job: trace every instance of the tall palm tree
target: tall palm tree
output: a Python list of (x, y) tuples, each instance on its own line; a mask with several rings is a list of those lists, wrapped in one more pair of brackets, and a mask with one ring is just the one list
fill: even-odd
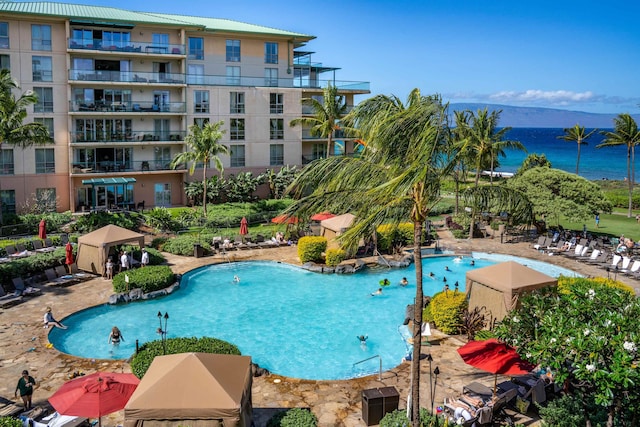
[(345, 124), (358, 129), (359, 135), (366, 144), (359, 157), (332, 157), (314, 162), (302, 170), (289, 191), (298, 199), (287, 211), (303, 217), (316, 211), (328, 209), (334, 212), (353, 212), (357, 218), (351, 228), (340, 237), (344, 247), (353, 249), (361, 237), (369, 237), (381, 223), (400, 224), (408, 219), (413, 223), (414, 235), (414, 259), (416, 270), (416, 292), (414, 309), (411, 398), (412, 426), (419, 426), (420, 392), (420, 351), (423, 299), (421, 245), (423, 234), (423, 226), (430, 211), (439, 199), (440, 181), (449, 172), (454, 160), (445, 154), (447, 140), (444, 136), (447, 114), (439, 96), (423, 96), (417, 88), (410, 93), (405, 104), (395, 96), (378, 95), (362, 102), (344, 119)]
[(219, 171), (222, 178), (224, 167), (219, 156), (221, 154), (229, 155), (229, 150), (225, 145), (218, 143), (226, 131), (220, 128), (224, 123), (222, 120), (215, 123), (208, 122), (202, 127), (195, 124), (189, 127), (189, 133), (185, 138), (185, 142), (187, 146), (187, 151), (177, 154), (171, 162), (171, 168), (176, 169), (179, 165), (191, 163), (189, 171), (190, 175), (194, 174), (197, 163), (203, 163), (203, 214), (206, 219), (207, 212), (207, 169), (213, 159), (215, 169)]
[[(17, 82), (11, 76), (10, 71), (3, 68), (0, 72), (0, 148), (5, 144), (23, 149), (35, 145), (42, 145), (49, 144), (54, 142), (50, 135), (47, 127), (40, 123), (23, 123), (27, 117), (27, 108), (38, 101), (37, 95), (31, 91), (27, 91), (21, 94), (17, 99), (12, 90), (19, 89)], [(0, 223), (2, 223), (2, 210), (0, 205)]]
[(527, 152), (525, 148), (519, 141), (504, 140), (505, 134), (512, 128), (508, 127), (498, 129), (498, 123), (502, 110), (495, 110), (489, 113), (487, 108), (475, 112), (466, 111), (465, 116), (461, 118), (460, 124), (466, 126), (465, 135), (465, 143), (461, 150), (468, 152), (474, 160), (474, 166), (476, 170), (475, 181), (475, 187), (477, 188), (479, 184), (479, 178), (484, 165), (490, 164), (490, 181), (493, 185), (493, 174), (497, 157), (505, 155), (504, 149), (515, 149)]
[(322, 102), (314, 98), (303, 98), (302, 103), (311, 109), (313, 115), (296, 118), (290, 121), (290, 126), (302, 125), (310, 127), (311, 136), (321, 137), (327, 139), (327, 157), (331, 156), (331, 151), (336, 130), (340, 130), (340, 121), (347, 113), (348, 106), (346, 105), (344, 96), (338, 94), (338, 89), (329, 83), (323, 90), (323, 97)]
[(586, 133), (585, 127), (581, 127), (578, 123), (571, 128), (564, 128), (565, 135), (558, 136), (557, 138), (569, 142), (577, 142), (577, 152), (576, 171), (576, 175), (580, 174), (579, 173), (579, 169), (580, 153), (581, 145), (587, 145), (587, 139), (591, 137), (598, 129), (593, 129), (590, 133)]
[(628, 193), (628, 217), (632, 217), (633, 199), (633, 190), (635, 178), (634, 162), (635, 152), (635, 146), (640, 143), (640, 132), (637, 124), (630, 114), (626, 113), (621, 113), (614, 120), (614, 131), (603, 131), (599, 132), (606, 137), (602, 143), (596, 146), (596, 148), (625, 145), (627, 149), (627, 171)]

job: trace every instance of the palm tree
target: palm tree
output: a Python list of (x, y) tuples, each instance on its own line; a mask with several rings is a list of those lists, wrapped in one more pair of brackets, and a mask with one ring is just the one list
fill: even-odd
[(578, 175), (579, 171), (580, 151), (581, 145), (587, 145), (587, 139), (593, 135), (598, 129), (593, 129), (590, 133), (585, 134), (585, 127), (580, 127), (578, 123), (571, 128), (564, 128), (565, 135), (558, 136), (557, 138), (569, 142), (577, 142), (577, 154), (576, 171), (576, 175)]
[[(12, 91), (19, 88), (17, 83), (11, 76), (10, 71), (3, 68), (0, 72), (0, 150), (4, 144), (6, 144), (23, 149), (35, 145), (42, 145), (49, 144), (54, 142), (49, 133), (47, 127), (40, 123), (23, 123), (27, 116), (27, 108), (38, 101), (37, 95), (31, 91), (26, 91), (17, 98)], [(2, 210), (0, 205), (0, 223), (2, 223)]]
[(290, 126), (302, 125), (310, 127), (310, 131), (312, 136), (327, 138), (327, 157), (331, 156), (331, 151), (335, 132), (341, 128), (339, 122), (347, 113), (348, 106), (346, 105), (344, 96), (339, 95), (336, 87), (329, 84), (323, 90), (323, 98), (322, 102), (314, 98), (302, 98), (303, 105), (309, 106), (313, 114), (310, 116), (306, 116), (294, 119), (290, 121)]
[(527, 152), (525, 148), (519, 141), (504, 140), (505, 134), (512, 128), (508, 127), (498, 129), (498, 123), (502, 110), (495, 110), (489, 113), (487, 108), (475, 112), (467, 111), (460, 118), (460, 125), (465, 126), (465, 143), (461, 149), (469, 154), (474, 160), (476, 172), (475, 179), (475, 187), (477, 188), (479, 184), (479, 178), (484, 165), (490, 164), (490, 181), (493, 185), (493, 173), (497, 156), (505, 156), (504, 149), (516, 149)]
[(624, 113), (614, 118), (614, 132), (606, 131), (599, 132), (606, 137), (602, 143), (596, 146), (596, 148), (624, 145), (627, 147), (627, 171), (628, 193), (628, 217), (632, 217), (633, 199), (633, 190), (635, 178), (634, 164), (635, 152), (635, 146), (640, 143), (640, 132), (637, 124), (630, 114)]
[(316, 161), (307, 166), (296, 179), (290, 191), (298, 200), (288, 209), (288, 213), (304, 217), (314, 212), (328, 209), (334, 212), (353, 212), (357, 218), (351, 228), (340, 237), (344, 246), (352, 251), (361, 237), (369, 237), (381, 223), (398, 224), (409, 219), (413, 223), (414, 235), (414, 260), (416, 268), (416, 293), (414, 309), (411, 398), (412, 426), (419, 426), (420, 392), (420, 351), (423, 302), (421, 244), (423, 235), (423, 226), (431, 209), (438, 202), (441, 179), (449, 173), (454, 160), (445, 153), (447, 139), (444, 134), (447, 114), (439, 96), (423, 96), (416, 88), (410, 94), (405, 105), (395, 96), (379, 95), (362, 102), (344, 119), (345, 125), (357, 127), (359, 135), (367, 144), (359, 157), (332, 157)]
[(175, 169), (180, 165), (192, 162), (189, 170), (190, 176), (194, 173), (197, 163), (203, 163), (203, 214), (206, 219), (207, 213), (207, 187), (206, 183), (207, 177), (207, 169), (212, 159), (214, 161), (215, 169), (219, 171), (221, 178), (225, 169), (219, 156), (221, 154), (229, 155), (229, 149), (224, 145), (218, 142), (222, 137), (225, 131), (220, 128), (224, 124), (223, 120), (215, 123), (208, 122), (202, 127), (195, 124), (189, 127), (189, 133), (185, 138), (185, 142), (189, 150), (180, 153), (175, 156), (171, 163), (171, 167)]

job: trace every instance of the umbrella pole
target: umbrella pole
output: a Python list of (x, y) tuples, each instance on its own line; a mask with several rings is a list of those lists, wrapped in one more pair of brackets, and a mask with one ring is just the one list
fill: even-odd
[(494, 377), (494, 383), (493, 396), (495, 397), (497, 393), (497, 372)]

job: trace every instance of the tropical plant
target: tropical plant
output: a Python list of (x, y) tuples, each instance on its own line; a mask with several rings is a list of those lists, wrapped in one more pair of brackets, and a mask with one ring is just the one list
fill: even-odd
[(575, 142), (577, 145), (576, 176), (579, 174), (579, 169), (580, 153), (581, 145), (587, 145), (587, 141), (598, 129), (593, 129), (590, 133), (586, 133), (585, 127), (581, 127), (578, 123), (571, 128), (565, 128), (564, 130), (565, 134), (557, 137), (559, 139), (561, 139), (567, 142)]
[(417, 427), (420, 423), (419, 414), (420, 354), (422, 311), (422, 263), (420, 247), (423, 233), (422, 227), (434, 205), (439, 201), (441, 180), (450, 172), (452, 161), (445, 153), (446, 140), (444, 136), (447, 114), (439, 96), (423, 96), (417, 88), (409, 94), (406, 105), (396, 96), (377, 95), (362, 102), (342, 121), (349, 129), (357, 128), (358, 136), (367, 144), (358, 157), (331, 157), (313, 162), (303, 169), (290, 190), (298, 200), (286, 211), (299, 217), (307, 217), (318, 211), (352, 212), (355, 216), (354, 224), (339, 239), (347, 251), (356, 247), (361, 238), (370, 238), (378, 226), (384, 223), (397, 224), (410, 220), (413, 225), (414, 260), (416, 268), (416, 294), (414, 312), (414, 345), (412, 357), (412, 381), (411, 390), (412, 424)]
[[(50, 135), (47, 127), (40, 123), (23, 123), (27, 117), (27, 108), (37, 103), (38, 97), (33, 91), (29, 90), (21, 94), (17, 99), (12, 90), (19, 89), (18, 83), (12, 77), (9, 69), (1, 69), (0, 72), (0, 150), (3, 144), (7, 144), (14, 147), (25, 148), (35, 145), (42, 145), (49, 144), (54, 142)], [(2, 222), (2, 210), (0, 205), (0, 225)]]
[[(169, 266), (148, 266), (145, 267), (122, 272), (113, 277), (113, 286), (114, 292), (118, 293), (127, 292), (132, 289), (139, 288), (145, 293), (151, 292), (166, 288), (175, 282), (175, 275)], [(128, 283), (126, 279), (128, 277)]]
[(551, 168), (552, 166), (551, 162), (547, 158), (545, 154), (531, 153), (524, 159), (519, 169), (517, 170), (515, 175), (520, 175), (530, 169), (536, 167), (540, 167)]
[[(331, 156), (331, 151), (336, 130), (341, 130), (340, 120), (347, 114), (348, 107), (345, 102), (345, 97), (338, 94), (338, 90), (336, 86), (329, 84), (323, 90), (323, 99), (320, 101), (314, 98), (303, 98), (302, 103), (311, 109), (313, 115), (296, 118), (290, 121), (290, 126), (302, 125), (310, 128), (311, 135), (327, 139), (327, 156)], [(347, 128), (341, 129), (347, 131)]]
[(264, 176), (260, 174), (257, 178), (253, 176), (252, 172), (242, 172), (235, 175), (230, 175), (227, 177), (226, 192), (225, 197), (228, 202), (249, 202), (253, 200), (253, 196), (257, 188), (264, 180)]
[(603, 131), (599, 132), (606, 137), (602, 143), (596, 146), (596, 148), (625, 145), (627, 149), (627, 173), (628, 195), (628, 211), (627, 216), (630, 218), (633, 214), (633, 191), (635, 179), (635, 146), (640, 143), (640, 131), (636, 122), (629, 113), (624, 113), (617, 116), (614, 120), (614, 131)]
[(270, 198), (275, 199), (279, 199), (283, 198), (287, 188), (294, 180), (299, 171), (295, 166), (290, 167), (288, 166), (284, 166), (277, 172), (273, 169), (269, 169), (263, 174), (265, 179), (269, 186)]
[(318, 422), (316, 416), (311, 411), (301, 408), (293, 408), (280, 412), (274, 415), (267, 423), (267, 427), (316, 427)]
[(477, 332), (483, 329), (487, 324), (487, 320), (485, 315), (486, 307), (484, 306), (480, 307), (476, 306), (470, 310), (467, 308), (463, 309), (462, 314), (462, 328), (467, 335), (468, 341), (472, 341), (475, 339)]
[(224, 122), (219, 121), (215, 123), (208, 122), (202, 127), (196, 124), (190, 126), (189, 133), (185, 138), (185, 143), (187, 146), (187, 151), (179, 153), (174, 157), (170, 164), (171, 168), (176, 169), (181, 165), (190, 163), (189, 174), (193, 175), (196, 167), (200, 162), (203, 167), (203, 214), (206, 218), (207, 198), (207, 169), (213, 159), (215, 169), (219, 171), (221, 177), (224, 170), (219, 154), (229, 154), (228, 148), (219, 142), (225, 132), (221, 128)]

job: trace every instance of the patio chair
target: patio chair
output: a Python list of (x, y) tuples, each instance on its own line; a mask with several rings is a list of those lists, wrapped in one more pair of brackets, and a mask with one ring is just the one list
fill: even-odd
[(618, 265), (622, 259), (622, 256), (618, 254), (614, 254), (612, 260), (610, 263), (597, 264), (598, 267), (603, 269), (607, 269), (607, 268), (612, 270), (617, 268)]
[(30, 286), (26, 286), (22, 278), (21, 277), (17, 277), (12, 279), (13, 284), (17, 295), (29, 296), (33, 296), (41, 294), (41, 289), (34, 287)]
[(634, 260), (630, 268), (628, 269), (623, 269), (618, 272), (628, 276), (633, 276), (637, 274), (639, 272), (640, 268), (640, 260)]
[(78, 269), (77, 263), (73, 263), (72, 265), (71, 263), (71, 272), (74, 278), (78, 279), (79, 280), (88, 280), (100, 276), (95, 274), (85, 272)]
[(55, 250), (55, 248), (51, 247), (46, 247), (44, 246), (42, 241), (38, 239), (36, 239), (32, 241), (32, 245), (33, 245), (35, 251), (39, 253), (43, 253), (50, 252)]
[(69, 241), (69, 235), (65, 233), (60, 235), (60, 244), (61, 246), (65, 246)]
[(4, 308), (12, 306), (20, 303), (23, 299), (22, 295), (8, 294), (0, 284), (0, 307)]
[(602, 252), (601, 250), (597, 249), (594, 248), (591, 254), (587, 256), (585, 256), (577, 257), (576, 260), (582, 262), (589, 261), (593, 261), (597, 259), (599, 257)]
[(76, 282), (75, 280), (64, 277), (58, 277), (55, 270), (53, 268), (49, 268), (44, 271), (47, 280), (45, 284), (48, 286), (64, 286), (69, 285)]

